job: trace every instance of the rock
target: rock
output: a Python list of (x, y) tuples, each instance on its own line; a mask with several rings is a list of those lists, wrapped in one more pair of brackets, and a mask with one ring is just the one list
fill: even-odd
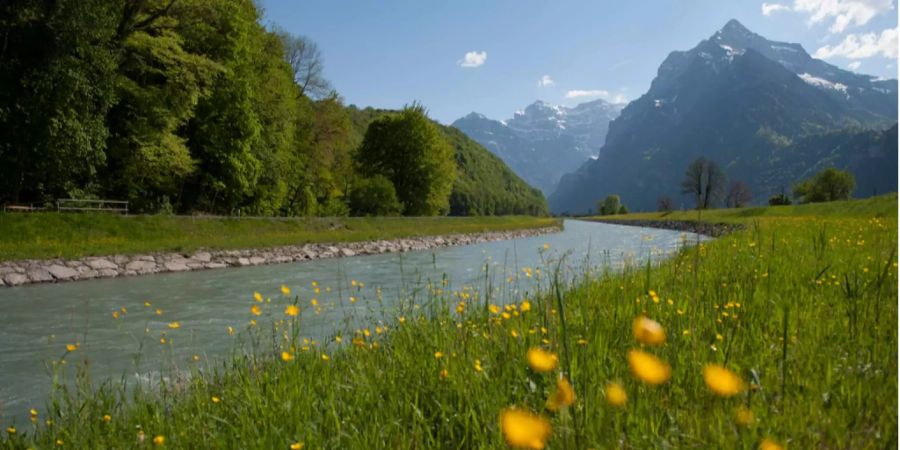
[(34, 267), (27, 270), (26, 274), (28, 279), (32, 282), (42, 282), (53, 281), (54, 279), (52, 275), (46, 269), (38, 267)]
[(250, 260), (247, 258), (243, 257), (239, 257), (237, 260), (237, 265), (240, 266), (249, 266), (250, 264)]
[[(78, 280), (83, 280), (96, 278), (100, 276), (100, 273), (96, 270), (94, 270), (90, 269), (83, 272), (80, 272), (77, 277)], [(116, 274), (117, 276), (117, 272), (115, 272)]]
[(16, 272), (15, 267), (5, 266), (1, 267), (0, 268), (0, 276), (3, 276), (7, 274), (14, 273)]
[(16, 286), (21, 285), (26, 283), (30, 280), (26, 275), (18, 273), (8, 273), (3, 276), (3, 280), (6, 285), (11, 286)]
[(118, 265), (106, 259), (98, 258), (100, 259), (92, 259), (85, 262), (90, 268), (95, 270), (110, 269), (117, 269)]
[(164, 263), (165, 269), (171, 272), (178, 272), (189, 271), (190, 269), (188, 266), (181, 262), (177, 261), (172, 261)]
[(212, 255), (208, 252), (196, 252), (191, 258), (202, 263), (207, 263), (211, 261)]
[(348, 248), (342, 248), (340, 251), (341, 255), (345, 257), (351, 257), (356, 255), (356, 253), (352, 250)]
[(130, 259), (126, 256), (122, 255), (114, 255), (112, 258), (113, 262), (118, 265), (126, 264), (129, 260)]
[(74, 278), (78, 275), (78, 271), (72, 268), (60, 265), (52, 265), (46, 269), (53, 277), (59, 280), (69, 280)]
[(205, 265), (203, 266), (208, 269), (214, 269), (225, 268), (228, 266), (224, 263), (220, 262), (211, 262), (203, 264)]
[(249, 258), (249, 261), (251, 265), (258, 265), (266, 263), (266, 259), (262, 257), (254, 256)]
[(157, 269), (156, 263), (151, 261), (143, 260), (134, 260), (126, 265), (125, 268), (126, 271), (131, 271), (139, 273), (149, 273)]

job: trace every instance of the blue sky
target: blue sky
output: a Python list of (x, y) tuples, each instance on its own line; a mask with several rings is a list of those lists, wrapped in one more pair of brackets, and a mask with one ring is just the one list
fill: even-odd
[(326, 76), (349, 104), (395, 109), (416, 99), (424, 104), (432, 117), (446, 124), (474, 110), (500, 120), (538, 99), (555, 104), (572, 105), (597, 98), (624, 101), (636, 99), (647, 90), (661, 62), (671, 50), (688, 50), (734, 17), (751, 30), (773, 40), (801, 43), (810, 54), (817, 54), (837, 66), (880, 77), (897, 78), (897, 0), (772, 0), (768, 2), (739, 0), (574, 1), (554, 0), (261, 0), (266, 22), (316, 40), (324, 56)]

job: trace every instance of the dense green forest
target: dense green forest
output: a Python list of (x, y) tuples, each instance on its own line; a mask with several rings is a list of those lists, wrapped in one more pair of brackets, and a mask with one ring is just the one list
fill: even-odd
[[(323, 57), (312, 40), (262, 25), (260, 8), (251, 0), (16, 0), (0, 4), (0, 165), (0, 203), (48, 203), (57, 198), (100, 198), (129, 200), (134, 211), (295, 216), (353, 214), (350, 202), (355, 187), (384, 188), (383, 177), (360, 173), (359, 151), (370, 123), (389, 112), (345, 106), (323, 75)], [(482, 147), (462, 135), (434, 124), (455, 150), (456, 175), (444, 207), (433, 209), (390, 207), (383, 210), (411, 214), (545, 214), (546, 201)]]

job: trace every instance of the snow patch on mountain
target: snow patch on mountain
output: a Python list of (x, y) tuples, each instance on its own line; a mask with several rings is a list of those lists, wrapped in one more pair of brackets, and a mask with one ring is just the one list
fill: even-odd
[(830, 89), (840, 91), (847, 94), (847, 86), (841, 83), (832, 82), (823, 78), (816, 77), (808, 73), (803, 73), (798, 75), (803, 81), (811, 85), (821, 88)]

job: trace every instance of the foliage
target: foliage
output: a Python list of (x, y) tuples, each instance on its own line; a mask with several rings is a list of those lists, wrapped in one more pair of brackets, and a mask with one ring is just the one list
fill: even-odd
[(772, 206), (791, 205), (791, 201), (789, 197), (783, 193), (769, 197), (768, 204)]
[(716, 163), (703, 157), (698, 157), (689, 166), (685, 173), (684, 178), (681, 183), (682, 193), (694, 196), (697, 209), (707, 209), (713, 206), (725, 195), (726, 175)]
[(393, 185), (390, 180), (381, 175), (377, 175), (370, 178), (359, 180), (350, 192), (349, 203), (351, 213), (356, 216), (391, 216), (400, 214), (403, 210), (403, 206), (398, 199)]
[(854, 176), (849, 172), (839, 170), (835, 168), (827, 168), (811, 178), (798, 183), (794, 188), (794, 196), (800, 199), (800, 203), (807, 203), (826, 202), (840, 200), (845, 200), (851, 197), (856, 185)]
[(383, 175), (391, 180), (403, 205), (405, 215), (425, 216), (446, 214), (449, 209), (448, 199), (456, 176), (456, 169), (453, 159), (453, 148), (446, 140), (437, 125), (428, 119), (423, 106), (416, 104), (406, 107), (400, 112), (384, 115), (370, 124), (358, 153), (356, 163), (359, 172), (365, 176)]
[(627, 209), (624, 204), (621, 203), (620, 196), (615, 194), (607, 196), (604, 200), (597, 203), (597, 207), (598, 215), (609, 215), (622, 214), (623, 207), (627, 213)]

